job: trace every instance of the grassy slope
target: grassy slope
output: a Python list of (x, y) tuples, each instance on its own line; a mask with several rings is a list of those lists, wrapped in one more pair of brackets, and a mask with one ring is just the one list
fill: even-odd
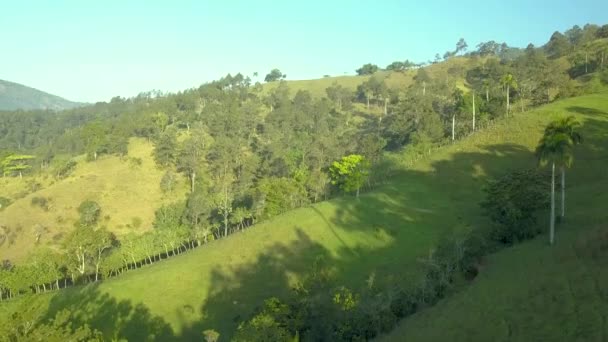
[[(80, 314), (82, 319), (107, 332), (114, 330), (130, 339), (141, 340), (143, 331), (155, 332), (156, 337), (187, 339), (198, 337), (203, 329), (214, 328), (226, 336), (234, 329), (238, 320), (247, 315), (266, 297), (287, 293), (293, 280), (310, 271), (313, 263), (321, 257), (334, 268), (337, 280), (351, 286), (361, 286), (372, 273), (379, 279), (387, 277), (416, 277), (417, 258), (425, 254), (437, 239), (453, 230), (486, 223), (479, 213), (477, 204), (481, 197), (480, 186), (486, 177), (502, 173), (507, 169), (535, 165), (531, 148), (536, 144), (544, 124), (562, 112), (597, 106), (606, 109), (608, 105), (606, 95), (596, 95), (563, 101), (530, 113), (518, 114), (507, 122), (501, 122), (458, 143), (438, 150), (427, 160), (420, 160), (407, 167), (408, 161), (404, 156), (393, 156), (395, 173), (390, 182), (358, 199), (341, 198), (290, 212), (249, 230), (164, 262), (138, 270), (94, 286), (73, 289), (36, 297), (34, 301), (48, 308), (50, 314), (67, 306)], [(597, 120), (598, 115), (589, 115), (590, 119)], [(13, 306), (26, 299), (19, 299)]]
[[(2, 188), (0, 195), (15, 198), (16, 193), (23, 190), (28, 182), (33, 180), (43, 184), (43, 189), (17, 200), (0, 213), (0, 226), (7, 226), (16, 231), (21, 226), (21, 231), (13, 244), (4, 243), (0, 248), (0, 259), (9, 259), (16, 263), (22, 261), (35, 246), (33, 229), (37, 225), (46, 227), (47, 231), (41, 239), (40, 244), (53, 246), (60, 241), (60, 234), (73, 230), (73, 222), (78, 219), (77, 209), (81, 202), (89, 199), (98, 201), (102, 208), (102, 222), (112, 231), (120, 235), (129, 232), (150, 229), (154, 216), (154, 211), (163, 203), (170, 202), (184, 193), (185, 189), (178, 190), (171, 196), (163, 195), (159, 187), (160, 180), (164, 172), (157, 169), (151, 157), (152, 145), (143, 139), (132, 139), (129, 148), (129, 157), (141, 158), (142, 166), (133, 166), (128, 161), (115, 157), (103, 157), (95, 162), (86, 162), (80, 156), (78, 167), (70, 177), (55, 182), (51, 179), (25, 177), (22, 181), (16, 178), (1, 179)], [(31, 205), (31, 199), (36, 196), (52, 198), (52, 209), (47, 212)], [(141, 228), (126, 227), (136, 216), (142, 220)]]
[[(366, 81), (371, 76), (368, 75), (364, 76), (339, 76), (307, 80), (290, 80), (286, 81), (291, 91), (292, 95), (296, 93), (300, 90), (306, 90), (316, 97), (321, 97), (326, 96), (326, 88), (330, 87), (332, 84), (336, 83), (354, 92), (356, 91), (358, 85)], [(386, 83), (389, 88), (398, 89), (404, 89), (413, 84), (416, 70), (410, 70), (405, 72), (398, 72), (380, 71), (374, 75), (384, 78)], [(426, 70), (431, 78), (444, 79), (448, 69), (455, 66), (463, 66), (471, 60), (460, 57), (455, 57), (445, 62), (429, 65)], [(264, 92), (267, 93), (278, 86), (278, 82), (264, 83)], [(461, 75), (461, 79), (457, 84), (462, 87), (465, 85)]]
[(564, 101), (544, 108), (542, 112), (560, 112), (577, 111), (584, 124), (585, 144), (578, 149), (574, 166), (568, 173), (568, 204), (566, 221), (558, 227), (556, 245), (552, 248), (546, 243), (546, 235), (488, 257), (484, 269), (471, 286), (465, 288), (437, 305), (407, 319), (392, 333), (383, 339), (387, 341), (445, 341), (572, 341), (576, 340), (599, 341), (608, 339), (608, 272), (608, 227), (606, 223), (608, 217), (605, 204), (608, 200), (608, 174), (605, 169), (608, 162), (608, 94), (590, 96)]

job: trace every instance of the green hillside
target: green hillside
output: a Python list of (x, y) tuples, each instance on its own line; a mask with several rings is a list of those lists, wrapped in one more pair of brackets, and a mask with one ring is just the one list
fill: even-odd
[[(593, 182), (600, 176), (605, 143), (608, 96), (599, 94), (565, 100), (505, 119), (452, 145), (435, 150), (430, 158), (414, 161), (407, 152), (390, 156), (391, 181), (358, 199), (351, 197), (340, 198), (292, 211), (242, 232), (158, 264), (140, 269), (95, 285), (73, 288), (29, 298), (18, 298), (1, 310), (19, 310), (19, 305), (38, 306), (50, 317), (63, 308), (70, 308), (82, 322), (87, 322), (110, 337), (118, 336), (138, 341), (151, 334), (158, 340), (199, 338), (204, 329), (215, 329), (225, 336), (231, 336), (239, 321), (248, 316), (266, 298), (286, 294), (294, 283), (309, 274), (320, 263), (329, 266), (335, 282), (356, 288), (363, 287), (371, 279), (401, 278), (405, 281), (416, 281), (421, 258), (442, 236), (486, 223), (477, 206), (482, 196), (481, 186), (488, 177), (499, 175), (510, 169), (534, 166), (536, 161), (532, 152), (546, 123), (563, 114), (575, 114), (584, 121), (583, 133), (587, 139), (571, 175), (570, 216), (567, 226), (560, 226), (558, 248), (553, 250), (559, 255), (568, 230), (590, 231), (598, 227), (601, 208), (589, 204), (600, 203), (602, 198), (585, 195), (587, 190), (600, 197), (602, 187)], [(540, 246), (545, 250), (544, 237), (488, 259), (487, 268), (464, 295), (483, 285), (485, 279), (501, 272), (493, 263), (499, 263), (502, 255)], [(550, 274), (538, 272), (537, 277)]]
[(84, 105), (82, 103), (72, 102), (58, 96), (46, 93), (42, 91), (19, 84), (3, 80), (0, 80), (0, 111), (27, 110), (51, 110), (55, 111), (74, 108)]
[[(0, 178), (1, 195), (13, 200), (12, 204), (0, 212), (0, 227), (10, 228), (14, 235), (9, 240), (0, 242), (0, 254), (3, 260), (8, 259), (15, 263), (22, 263), (32, 251), (43, 246), (59, 249), (64, 236), (74, 230), (73, 222), (78, 219), (77, 207), (85, 200), (96, 200), (103, 208), (103, 224), (119, 236), (131, 233), (139, 234), (151, 228), (155, 210), (163, 204), (182, 198), (186, 190), (184, 182), (180, 180), (180, 186), (173, 192), (166, 194), (161, 191), (159, 184), (164, 172), (155, 167), (151, 154), (153, 148), (152, 144), (143, 139), (132, 138), (130, 142), (128, 155), (124, 157), (112, 156), (101, 158), (94, 163), (86, 163), (84, 155), (76, 158), (77, 165), (73, 173), (68, 178), (58, 180), (46, 174), (21, 179)], [(32, 198), (46, 198), (50, 203), (49, 211), (32, 205)], [(40, 234), (38, 239), (33, 238), (36, 234)], [(36, 187), (41, 189), (32, 192)]]
[(574, 166), (568, 174), (568, 204), (566, 220), (558, 227), (556, 245), (548, 246), (546, 235), (490, 256), (484, 261), (483, 270), (471, 285), (464, 288), (436, 305), (407, 319), (391, 334), (380, 339), (384, 341), (438, 341), (442, 340), (457, 341), (572, 341), (576, 340), (595, 341), (605, 340), (608, 335), (606, 316), (608, 309), (608, 275), (605, 271), (608, 261), (608, 237), (606, 227), (607, 215), (604, 204), (607, 200), (608, 176), (604, 169), (608, 160), (608, 94), (588, 96), (560, 102), (538, 111), (538, 115), (553, 113), (575, 113), (584, 123), (583, 135), (587, 141), (578, 149)]

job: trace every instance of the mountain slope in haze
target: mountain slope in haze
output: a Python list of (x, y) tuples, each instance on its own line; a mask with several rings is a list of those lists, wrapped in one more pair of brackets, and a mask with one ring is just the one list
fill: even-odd
[(13, 110), (34, 110), (38, 109), (47, 110), (63, 110), (83, 106), (83, 103), (73, 102), (57, 96), (29, 87), (20, 84), (2, 80), (0, 80), (0, 110), (8, 111)]

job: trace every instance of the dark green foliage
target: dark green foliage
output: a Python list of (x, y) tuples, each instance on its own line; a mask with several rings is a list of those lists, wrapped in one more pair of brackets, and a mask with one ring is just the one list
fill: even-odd
[(101, 214), (101, 209), (100, 205), (96, 202), (91, 200), (88, 200), (81, 203), (78, 209), (80, 216), (79, 222), (81, 226), (86, 227), (92, 227), (97, 223), (99, 218)]
[(596, 31), (596, 36), (599, 38), (608, 38), (608, 24), (606, 24), (602, 26)]
[(183, 202), (177, 202), (172, 204), (163, 206), (155, 212), (155, 216), (154, 227), (158, 229), (171, 229), (181, 224), (181, 219), (184, 212), (184, 208), (185, 206)]
[(549, 57), (555, 59), (564, 56), (568, 52), (571, 47), (571, 43), (568, 40), (562, 33), (558, 32), (554, 32), (550, 39), (545, 48)]
[(160, 186), (161, 190), (166, 193), (171, 192), (175, 189), (177, 181), (177, 176), (173, 171), (169, 170), (165, 172), (165, 173), (161, 179)]
[(155, 145), (153, 155), (156, 162), (159, 166), (166, 167), (174, 163), (176, 159), (177, 155), (177, 139), (175, 130), (171, 129), (167, 129), (165, 132), (161, 133)]
[(261, 218), (267, 218), (275, 216), (292, 209), (302, 206), (308, 202), (305, 188), (302, 184), (293, 179), (285, 178), (274, 178), (263, 179), (260, 183), (257, 188), (255, 199), (257, 203), (258, 215)]
[(370, 75), (376, 73), (379, 69), (379, 67), (377, 65), (369, 63), (365, 64), (360, 68), (356, 70), (356, 73), (359, 75)]
[(271, 298), (265, 301), (264, 306), (261, 311), (250, 320), (240, 325), (235, 336), (234, 335), (233, 341), (263, 342), (268, 341), (287, 342), (293, 340), (290, 330), (285, 327), (285, 323), (290, 320), (290, 307), (284, 304), (278, 298)]
[(548, 192), (549, 187), (546, 174), (535, 169), (516, 171), (507, 174), (499, 179), (489, 182), (485, 188), (486, 198), (480, 205), (487, 214), (497, 226), (493, 229), (492, 239), (502, 243), (509, 244), (532, 238), (540, 232), (536, 223), (536, 215), (539, 209), (547, 208), (549, 203)]
[(412, 62), (408, 60), (403, 61), (405, 62), (397, 61), (393, 62), (386, 67), (386, 70), (395, 71), (404, 71), (416, 66), (416, 63)]
[(286, 78), (286, 75), (281, 72), (280, 70), (275, 68), (276, 69), (272, 69), (269, 74), (266, 75), (264, 81), (267, 82), (271, 82), (278, 81), (278, 80)]
[(57, 162), (56, 161), (54, 172), (55, 178), (59, 179), (63, 179), (69, 177), (75, 169), (77, 165), (77, 162), (71, 159), (67, 159), (69, 160), (61, 160)]

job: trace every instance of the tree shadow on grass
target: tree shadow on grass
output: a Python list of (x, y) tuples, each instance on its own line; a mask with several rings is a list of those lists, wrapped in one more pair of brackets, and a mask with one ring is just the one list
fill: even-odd
[(226, 270), (218, 266), (211, 274), (211, 291), (206, 295), (207, 300), (200, 308), (203, 320), (189, 327), (182, 337), (187, 340), (199, 336), (204, 329), (216, 329), (224, 339), (232, 337), (240, 322), (249, 317), (263, 304), (263, 300), (270, 297), (284, 298), (290, 294), (295, 282), (304, 278), (313, 270), (315, 261), (323, 258), (325, 266), (330, 264), (335, 285), (343, 285), (360, 290), (372, 279), (382, 282), (397, 278), (400, 283), (415, 280), (420, 274), (421, 264), (419, 260), (442, 238), (460, 230), (468, 229), (475, 224), (479, 215), (478, 200), (481, 196), (481, 184), (488, 178), (522, 166), (531, 167), (535, 165), (533, 153), (527, 148), (514, 144), (490, 145), (474, 153), (456, 153), (452, 158), (431, 163), (431, 171), (403, 170), (393, 176), (395, 181), (369, 193), (364, 194), (358, 199), (341, 198), (333, 200), (334, 212), (326, 213), (320, 205), (307, 210), (310, 214), (319, 216), (319, 220), (329, 231), (325, 237), (336, 240), (331, 250), (321, 241), (314, 240), (303, 228), (294, 224), (297, 234), (297, 239), (283, 243), (277, 243), (263, 252), (252, 262)]
[(52, 319), (61, 310), (68, 309), (72, 314), (70, 322), (77, 327), (86, 324), (102, 333), (105, 340), (124, 339), (131, 341), (173, 341), (179, 339), (174, 335), (170, 326), (160, 317), (154, 316), (144, 304), (134, 304), (128, 300), (117, 300), (106, 293), (100, 292), (96, 283), (83, 287), (69, 288), (57, 293), (51, 300), (45, 319)]

